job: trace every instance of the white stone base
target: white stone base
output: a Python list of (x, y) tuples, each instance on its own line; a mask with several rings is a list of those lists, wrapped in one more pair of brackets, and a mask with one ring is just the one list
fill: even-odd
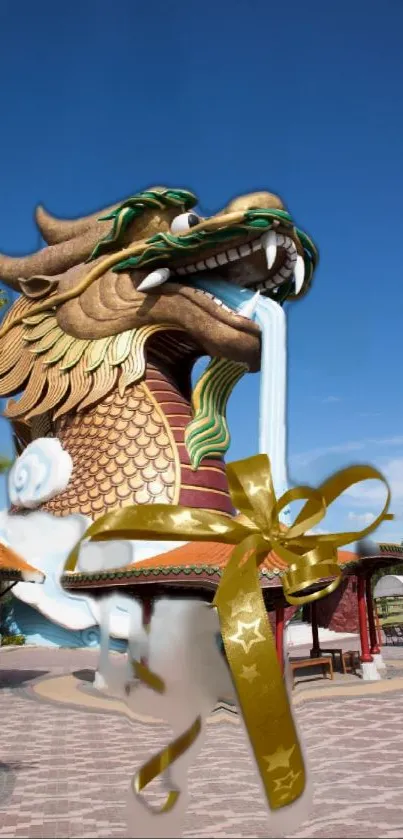
[(103, 675), (97, 670), (96, 672), (95, 670), (95, 675), (93, 685), (97, 690), (105, 690), (107, 687), (107, 683)]
[(378, 671), (382, 671), (386, 670), (386, 665), (384, 661), (381, 653), (377, 654), (373, 654), (373, 658), (375, 663), (378, 670)]
[(378, 671), (375, 661), (370, 662), (361, 662), (361, 669), (362, 677), (364, 681), (376, 681), (382, 679)]

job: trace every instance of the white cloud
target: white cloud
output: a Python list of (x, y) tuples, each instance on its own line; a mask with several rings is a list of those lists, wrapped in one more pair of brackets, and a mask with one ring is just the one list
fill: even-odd
[(333, 454), (346, 453), (353, 451), (358, 451), (363, 450), (369, 446), (393, 446), (403, 446), (403, 436), (397, 434), (396, 436), (380, 438), (366, 438), (361, 440), (349, 441), (342, 443), (324, 447), (320, 447), (297, 454), (291, 457), (293, 465), (306, 466), (322, 457)]
[(403, 537), (403, 528), (399, 531), (390, 529), (391, 524), (393, 527), (393, 522), (390, 524), (386, 523), (377, 529), (370, 537), (374, 541), (393, 544), (401, 544)]
[(350, 512), (348, 514), (348, 519), (357, 523), (357, 524), (365, 526), (370, 524), (376, 518), (372, 512), (358, 513)]
[(328, 404), (337, 403), (341, 401), (341, 398), (337, 396), (331, 395), (330, 395), (325, 398), (322, 401), (323, 404)]
[[(372, 443), (372, 449), (365, 458), (368, 463), (376, 466), (388, 482), (391, 492), (391, 503), (388, 511), (395, 517), (390, 521), (384, 521), (371, 536), (374, 540), (395, 543), (400, 543), (403, 538), (403, 456), (386, 458), (384, 453), (379, 457), (374, 457), (374, 446), (400, 445), (403, 441), (401, 436), (365, 440), (361, 442), (354, 441), (327, 448), (326, 452), (338, 453), (342, 451), (352, 451), (366, 446)], [(348, 509), (344, 514), (337, 503), (338, 511), (334, 510), (338, 524), (334, 529), (344, 530), (346, 519), (353, 523), (351, 528), (359, 530), (371, 524), (380, 513), (386, 499), (386, 487), (378, 480), (366, 480), (354, 485), (344, 492), (340, 500), (343, 507)], [(310, 453), (311, 460), (306, 457), (305, 463), (300, 462), (300, 465), (307, 465), (313, 458), (313, 454), (318, 458), (325, 450), (318, 449)], [(360, 461), (364, 461), (361, 454)]]
[(365, 443), (362, 441), (353, 441), (314, 449), (292, 456), (292, 460), (294, 465), (306, 466), (318, 459), (329, 454), (345, 453), (347, 452), (360, 450), (365, 447)]
[[(402, 512), (403, 502), (403, 457), (398, 457), (390, 460), (379, 467), (382, 473), (388, 482), (391, 490), (392, 500), (392, 505), (398, 505), (396, 512), (399, 516)], [(385, 488), (380, 482), (375, 480), (371, 481), (362, 482), (353, 486), (346, 491), (346, 495), (354, 499), (357, 503), (367, 506), (368, 503), (372, 505), (381, 504), (385, 497)]]
[(369, 444), (381, 445), (385, 445), (398, 446), (403, 445), (403, 435), (396, 435), (391, 437), (381, 438), (368, 439), (367, 442)]
[(320, 527), (316, 527), (311, 529), (307, 531), (307, 534), (316, 535), (323, 535), (328, 534), (331, 532), (328, 530), (324, 529)]

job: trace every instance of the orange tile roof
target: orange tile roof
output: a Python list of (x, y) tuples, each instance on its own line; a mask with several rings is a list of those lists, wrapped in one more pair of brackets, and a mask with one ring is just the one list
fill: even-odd
[[(136, 563), (136, 569), (187, 566), (211, 566), (219, 569), (224, 568), (233, 549), (233, 545), (211, 542), (192, 542), (183, 546)], [(270, 552), (264, 559), (263, 566), (267, 571), (283, 571), (287, 568), (287, 564), (277, 556), (274, 552)], [(354, 561), (359, 558), (355, 553), (348, 551), (338, 551), (338, 564), (343, 565)]]
[(339, 550), (338, 553), (338, 564), (343, 565), (358, 561), (360, 558), (357, 553), (351, 551), (347, 551)]
[(44, 574), (29, 564), (21, 557), (10, 548), (0, 542), (0, 574), (2, 578), (10, 581), (19, 580), (26, 582), (43, 582), (45, 578)]

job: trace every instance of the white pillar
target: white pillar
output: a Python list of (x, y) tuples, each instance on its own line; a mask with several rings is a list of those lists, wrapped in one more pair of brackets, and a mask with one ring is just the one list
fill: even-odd
[(374, 653), (376, 654), (372, 654), (373, 658), (374, 661), (378, 670), (378, 671), (382, 672), (386, 670), (386, 665), (383, 658), (382, 653)]

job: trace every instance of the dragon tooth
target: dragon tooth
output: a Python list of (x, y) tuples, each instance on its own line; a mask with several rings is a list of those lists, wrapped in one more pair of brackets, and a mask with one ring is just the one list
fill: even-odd
[(305, 265), (304, 260), (302, 256), (298, 254), (294, 268), (294, 274), (295, 294), (299, 294), (304, 282), (305, 276)]
[(277, 234), (272, 229), (262, 236), (262, 243), (266, 253), (267, 265), (269, 270), (272, 268), (276, 258), (277, 250)]
[(254, 296), (244, 303), (241, 306), (237, 311), (237, 314), (239, 314), (250, 319), (252, 319), (256, 310), (259, 300), (260, 296), (260, 292), (258, 290), (254, 295)]
[(166, 282), (169, 278), (171, 273), (169, 268), (159, 268), (154, 271), (145, 277), (137, 288), (138, 291), (148, 291)]

